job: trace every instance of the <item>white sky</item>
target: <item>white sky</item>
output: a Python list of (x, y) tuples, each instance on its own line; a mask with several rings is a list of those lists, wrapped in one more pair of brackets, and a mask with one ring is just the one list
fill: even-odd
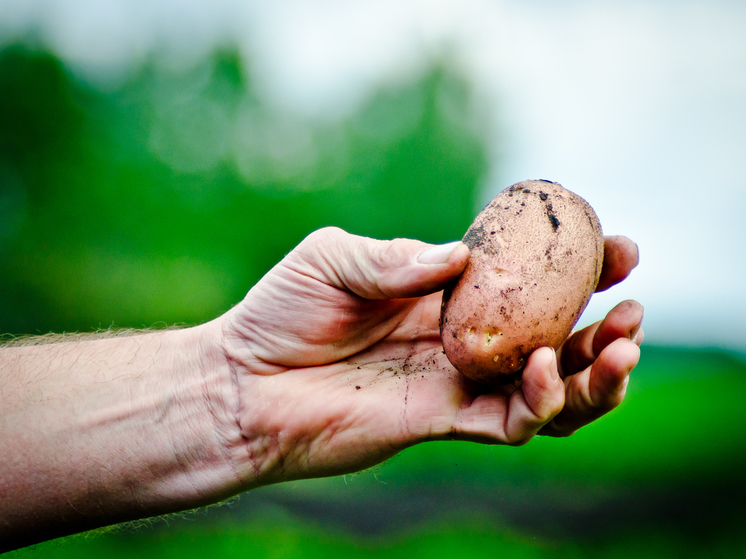
[(746, 193), (746, 2), (720, 0), (693, 2), (609, 0), (605, 2), (377, 0), (274, 0), (270, 2), (145, 0), (0, 0), (0, 35), (7, 39), (33, 26), (75, 68), (105, 86), (123, 76), (134, 63), (156, 48), (171, 53), (172, 64), (189, 64), (220, 43), (238, 42), (251, 57), (251, 70), (265, 97), (286, 110), (319, 117), (340, 118), (354, 109), (380, 80), (403, 80), (422, 70), (435, 56), (448, 56), (474, 85), (484, 106), (496, 108), (487, 126), (501, 134), (492, 147), (498, 173), (486, 180), (484, 201), (503, 188), (526, 178), (555, 179), (587, 199), (598, 213), (606, 233), (630, 235), (641, 247), (641, 265), (625, 284), (594, 298), (583, 322), (595, 320), (620, 299), (635, 298), (646, 306), (645, 330), (650, 342), (718, 346), (746, 351), (746, 225), (742, 199)]

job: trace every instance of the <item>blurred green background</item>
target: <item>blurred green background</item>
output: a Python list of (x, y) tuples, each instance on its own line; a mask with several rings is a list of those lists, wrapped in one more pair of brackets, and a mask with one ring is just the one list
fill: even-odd
[[(98, 89), (78, 78), (52, 53), (30, 42), (5, 45), (0, 55), (0, 331), (11, 335), (197, 323), (212, 319), (235, 304), (263, 274), (310, 231), (330, 224), (379, 239), (406, 236), (439, 243), (461, 237), (479, 208), (480, 185), (489, 171), (486, 144), (467, 81), (445, 61), (435, 60), (428, 71), (408, 82), (379, 87), (350, 117), (331, 122), (290, 115), (265, 104), (254, 89), (238, 50), (223, 46), (196, 65), (176, 70), (149, 58), (116, 87)], [(90, 535), (50, 542), (17, 553), (24, 557), (200, 557), (365, 557), (382, 555), (393, 557), (725, 557), (746, 556), (743, 538), (746, 453), (746, 435), (741, 427), (746, 387), (746, 364), (735, 355), (717, 351), (646, 347), (622, 408), (569, 439), (538, 439), (519, 449), (460, 443), (433, 443), (413, 448), (373, 470), (350, 476), (284, 484), (250, 492), (224, 506)]]

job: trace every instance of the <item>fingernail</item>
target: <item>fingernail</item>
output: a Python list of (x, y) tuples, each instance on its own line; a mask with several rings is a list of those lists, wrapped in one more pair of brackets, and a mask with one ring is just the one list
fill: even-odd
[(636, 338), (639, 331), (641, 327), (641, 323), (639, 323), (631, 329), (628, 338), (634, 342)]
[(639, 320), (630, 330), (628, 337), (630, 340), (636, 343), (642, 327), (643, 319), (642, 315)]
[(447, 262), (451, 254), (456, 247), (461, 244), (461, 241), (457, 241), (449, 243), (434, 246), (424, 251), (417, 256), (417, 261), (422, 264), (442, 264)]
[(551, 347), (553, 356), (552, 355), (552, 360), (550, 364), (550, 372), (553, 380), (557, 381), (559, 378), (557, 358), (556, 350)]
[(644, 333), (641, 327), (639, 328), (638, 328), (636, 332), (632, 338), (632, 342), (639, 346), (640, 346), (644, 338)]
[(621, 386), (619, 390), (619, 395), (621, 396), (622, 400), (626, 395), (627, 388), (629, 384), (630, 377), (626, 376), (622, 382)]

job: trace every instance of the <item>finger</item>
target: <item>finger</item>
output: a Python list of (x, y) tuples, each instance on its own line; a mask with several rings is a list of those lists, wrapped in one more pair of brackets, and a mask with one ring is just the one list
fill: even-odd
[(564, 407), (560, 413), (540, 431), (540, 435), (565, 436), (571, 434), (581, 427), (597, 419), (619, 405), (625, 396), (630, 373), (639, 361), (640, 351), (636, 343), (627, 339), (617, 339), (603, 350), (593, 364), (581, 372), (565, 379), (566, 390)]
[(342, 289), (350, 291), (366, 299), (408, 298), (425, 295), (439, 290), (463, 271), (468, 260), (469, 252), (467, 247), (460, 241), (443, 245), (430, 245), (416, 240), (404, 239), (381, 241), (349, 234), (338, 228), (325, 228), (310, 234), (286, 260), (286, 265), (300, 267), (299, 271)]
[(607, 236), (605, 239), (603, 268), (596, 288), (596, 292), (601, 292), (624, 280), (637, 265), (639, 261), (639, 250), (636, 244), (628, 238), (623, 236)]
[(564, 386), (557, 372), (555, 352), (550, 348), (545, 347), (537, 350), (530, 356), (523, 373), (523, 380), (520, 387), (499, 386), (495, 391), (479, 395), (466, 406), (462, 407), (457, 414), (450, 434), (460, 439), (492, 444), (496, 443), (518, 445), (526, 443), (549, 421), (561, 410), (564, 402)]
[(637, 301), (628, 300), (620, 303), (613, 308), (602, 321), (597, 322), (571, 335), (562, 346), (559, 352), (560, 373), (564, 377), (571, 375), (583, 370), (594, 362), (603, 349), (616, 340), (622, 338), (633, 340), (639, 345), (642, 340), (640, 334), (644, 311), (643, 307)]
[(558, 372), (556, 355), (553, 349), (545, 347), (537, 350), (532, 353), (523, 372), (521, 387), (511, 394), (505, 430), (506, 442), (516, 445), (523, 444), (529, 441), (537, 432), (560, 412), (564, 405), (565, 393), (564, 386)]

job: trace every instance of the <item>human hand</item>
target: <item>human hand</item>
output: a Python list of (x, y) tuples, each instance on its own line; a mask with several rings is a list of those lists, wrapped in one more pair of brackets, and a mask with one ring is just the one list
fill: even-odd
[[(468, 260), (468, 249), (461, 242), (435, 247), (413, 240), (375, 241), (331, 228), (314, 232), (274, 268), (249, 293), (241, 304), (218, 320), (223, 340), (223, 350), (238, 392), (237, 424), (244, 447), (237, 458), (236, 470), (249, 486), (301, 478), (335, 475), (369, 467), (418, 442), (445, 438), (520, 445), (537, 434), (566, 435), (601, 415), (622, 401), (629, 373), (639, 360), (642, 308), (632, 301), (620, 304), (601, 322), (571, 336), (559, 351), (559, 361), (551, 348), (540, 348), (529, 357), (519, 386), (487, 387), (468, 380), (454, 369), (442, 350), (438, 325), (442, 287), (462, 272)], [(625, 278), (637, 262), (637, 245), (622, 237), (609, 237), (606, 242), (606, 253), (599, 291)]]

